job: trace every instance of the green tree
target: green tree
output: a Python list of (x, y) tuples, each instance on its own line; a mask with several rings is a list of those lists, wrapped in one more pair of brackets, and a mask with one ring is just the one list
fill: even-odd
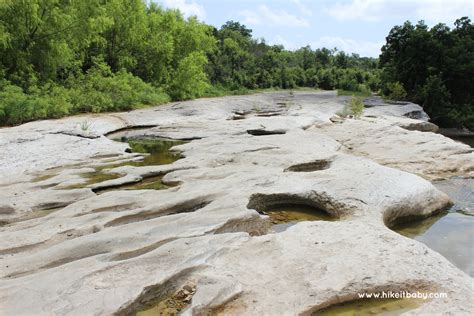
[(436, 121), (442, 120), (446, 110), (448, 110), (451, 106), (450, 102), (451, 96), (439, 75), (433, 75), (428, 77), (424, 85), (420, 91), (420, 96), (423, 100), (423, 106), (425, 110), (431, 114), (431, 118)]
[(180, 100), (184, 100), (202, 96), (209, 85), (208, 80), (203, 68), (207, 61), (206, 57), (202, 53), (194, 52), (183, 59), (180, 63), (168, 90), (169, 95), (174, 99)]
[[(341, 87), (359, 91), (378, 86), (375, 60), (324, 48), (313, 50), (308, 46), (292, 52), (279, 45), (267, 45), (265, 40), (252, 38), (252, 30), (239, 22), (229, 21), (219, 29), (207, 25), (194, 17), (186, 18), (177, 10), (165, 9), (152, 1), (140, 0), (2, 0), (0, 6), (0, 124), (16, 124), (34, 119), (62, 116), (75, 113), (128, 110), (142, 106), (166, 102), (170, 96), (174, 99), (189, 99), (209, 93), (235, 91), (240, 92), (244, 89), (314, 87), (329, 89)], [(464, 20), (459, 25), (459, 38), (470, 34)], [(442, 78), (448, 88), (453, 80)], [(216, 88), (210, 89), (211, 82)], [(444, 34), (440, 28), (440, 37)]]
[(387, 84), (386, 91), (385, 95), (386, 95), (388, 99), (393, 100), (403, 100), (406, 98), (407, 94), (403, 86), (400, 82), (392, 82)]
[(401, 26), (396, 26), (390, 31), (380, 57), (380, 65), (384, 68), (381, 77), (386, 94), (390, 83), (400, 82), (406, 90), (408, 99), (424, 105), (427, 112), (432, 117), (433, 121), (441, 125), (473, 126), (462, 117), (471, 117), (473, 105), (474, 81), (474, 25), (469, 18), (464, 17), (454, 21), (455, 28), (451, 29), (443, 24), (434, 25), (430, 30), (422, 21), (415, 26), (408, 22)]

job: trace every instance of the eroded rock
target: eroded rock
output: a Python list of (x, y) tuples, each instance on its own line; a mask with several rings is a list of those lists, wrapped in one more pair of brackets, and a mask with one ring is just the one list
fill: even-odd
[[(473, 175), (473, 151), (440, 135), (404, 129), (385, 116), (404, 116), (420, 108), (412, 104), (384, 104), (366, 109), (371, 116), (358, 120), (348, 119), (334, 123), (331, 119), (343, 106), (344, 100), (331, 92), (305, 93), (274, 93), (195, 100), (124, 113), (84, 116), (32, 123), (0, 130), (1, 182), (4, 211), (0, 215), (8, 224), (0, 228), (0, 257), (2, 265), (0, 283), (0, 309), (5, 314), (41, 314), (76, 315), (133, 313), (162, 303), (185, 314), (260, 315), (285, 315), (308, 314), (323, 307), (356, 299), (357, 293), (390, 290), (447, 292), (448, 298), (425, 302), (412, 310), (413, 314), (453, 313), (466, 314), (472, 310), (472, 279), (439, 254), (422, 244), (391, 231), (387, 226), (405, 217), (427, 217), (452, 204), (451, 199), (425, 179), (444, 178), (456, 175)], [(183, 158), (164, 165), (121, 164), (138, 156), (124, 151), (129, 145), (115, 142), (104, 135), (135, 126), (150, 126), (147, 130), (134, 130), (133, 134), (195, 140), (177, 147)], [(300, 222), (279, 233), (272, 233), (270, 218), (258, 213), (276, 202), (303, 204), (323, 210), (339, 220)], [(106, 172), (120, 174), (120, 178), (89, 184), (83, 189), (67, 189), (68, 185), (85, 184), (79, 173), (97, 170), (112, 162), (117, 165)], [(179, 185), (161, 190), (121, 190), (120, 185), (165, 174), (163, 181)], [(67, 135), (63, 131), (75, 130), (83, 120), (90, 120), (90, 133), (100, 137), (92, 139)], [(52, 207), (65, 202), (58, 210), (39, 217), (21, 217), (40, 206)], [(248, 135), (249, 131), (286, 131), (259, 137)], [(245, 119), (227, 120), (233, 115), (242, 115)], [(92, 191), (110, 188), (100, 195)], [(261, 117), (257, 113), (273, 113)]]

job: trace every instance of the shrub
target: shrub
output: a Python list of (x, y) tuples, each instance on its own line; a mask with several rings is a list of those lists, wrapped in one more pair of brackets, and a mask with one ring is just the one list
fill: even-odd
[(364, 104), (361, 98), (357, 97), (353, 95), (349, 103), (346, 103), (342, 111), (337, 113), (340, 116), (346, 118), (344, 117), (352, 116), (355, 118), (359, 118), (362, 116), (364, 109)]
[(253, 91), (242, 87), (234, 90), (234, 89), (227, 88), (223, 86), (218, 84), (219, 85), (209, 85), (204, 92), (203, 96), (208, 97), (220, 97), (228, 95), (243, 95), (248, 94)]
[(358, 86), (358, 82), (357, 81), (353, 76), (349, 74), (346, 74), (342, 76), (343, 77), (339, 80), (338, 87), (339, 88), (344, 90), (353, 91), (357, 91)]
[(160, 89), (156, 88), (127, 72), (121, 71), (114, 74), (111, 72), (109, 67), (103, 64), (99, 64), (90, 69), (86, 75), (73, 79), (69, 82), (71, 98), (75, 112), (89, 112), (122, 111), (129, 110), (146, 105), (155, 105), (164, 103), (169, 101), (169, 97)]
[(451, 106), (450, 102), (451, 96), (449, 92), (439, 76), (433, 76), (428, 77), (425, 83), (421, 89), (420, 97), (423, 102), (422, 104), (425, 111), (430, 115), (433, 120), (436, 120), (445, 115), (447, 111)]
[(359, 84), (357, 87), (357, 92), (361, 93), (359, 94), (365, 96), (369, 96), (371, 95), (371, 91), (369, 87), (367, 85), (363, 84)]
[(458, 127), (456, 128), (462, 127), (466, 128), (470, 130), (474, 130), (474, 104), (469, 104), (465, 105), (456, 105), (446, 111), (448, 111), (447, 115), (439, 118), (436, 123), (441, 124), (448, 127)]
[(381, 85), (380, 75), (378, 74), (368, 73), (367, 75), (367, 79), (366, 81), (368, 86), (371, 91), (377, 91), (380, 89)]
[(68, 99), (68, 95), (63, 88), (49, 84), (41, 88), (33, 87), (29, 89), (28, 93), (25, 93), (22, 88), (7, 82), (1, 85), (0, 92), (0, 125), (14, 125), (33, 120), (49, 118), (57, 118), (69, 114), (72, 106)]
[(393, 100), (403, 100), (406, 98), (407, 94), (403, 86), (400, 82), (391, 82), (393, 83), (388, 83), (386, 88), (385, 95), (388, 99)]
[(185, 100), (195, 98), (204, 95), (209, 85), (206, 73), (202, 70), (207, 61), (206, 57), (202, 53), (194, 52), (189, 55), (179, 62), (179, 65), (174, 75), (174, 79), (167, 89), (168, 94), (175, 100)]
[(114, 75), (106, 65), (99, 64), (89, 70), (88, 74), (68, 79), (65, 87), (51, 83), (47, 83), (40, 87), (34, 86), (25, 91), (20, 87), (4, 80), (0, 82), (0, 125), (14, 125), (37, 119), (56, 118), (80, 112), (96, 112), (129, 110), (147, 105), (155, 105), (169, 102), (169, 96), (160, 89), (156, 88), (127, 72), (119, 72)]
[(336, 79), (334, 73), (329, 69), (323, 68), (318, 71), (317, 77), (318, 79), (317, 86), (321, 88), (322, 89), (328, 90), (332, 90), (336, 85)]
[(352, 97), (349, 104), (350, 111), (355, 118), (359, 118), (362, 116), (364, 109), (364, 104), (362, 100), (358, 97), (352, 96)]

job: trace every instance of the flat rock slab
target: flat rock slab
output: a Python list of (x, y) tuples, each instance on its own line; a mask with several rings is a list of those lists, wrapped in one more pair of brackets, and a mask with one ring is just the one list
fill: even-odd
[[(436, 129), (424, 121), (413, 119), (415, 114), (425, 120), (423, 109), (414, 104), (387, 104), (371, 98), (367, 118), (334, 120), (334, 115), (343, 108), (347, 98), (336, 96), (333, 92), (293, 93), (280, 92), (189, 101), (124, 113), (79, 116), (57, 120), (33, 122), (16, 127), (0, 129), (0, 254), (0, 312), (7, 315), (86, 315), (131, 314), (192, 283), (194, 295), (182, 314), (263, 315), (288, 315), (307, 314), (332, 304), (356, 299), (360, 292), (401, 291), (445, 292), (448, 298), (430, 300), (411, 312), (419, 315), (448, 313), (462, 315), (472, 312), (472, 279), (439, 254), (420, 243), (397, 234), (388, 228), (401, 219), (428, 216), (452, 204), (450, 197), (438, 190), (429, 180), (474, 175), (474, 155), (469, 147), (432, 132)], [(72, 189), (85, 183), (81, 175), (101, 166), (137, 159), (137, 154), (129, 153), (128, 144), (115, 142), (105, 136), (129, 134), (193, 140), (173, 148), (185, 157), (169, 165), (153, 166), (121, 166), (104, 171), (119, 174), (119, 178)], [(277, 202), (316, 206), (339, 220), (335, 221), (301, 222), (280, 233), (273, 232), (269, 218), (256, 212)], [(180, 185), (164, 190), (112, 190), (98, 195), (92, 191), (165, 174), (164, 181)]]

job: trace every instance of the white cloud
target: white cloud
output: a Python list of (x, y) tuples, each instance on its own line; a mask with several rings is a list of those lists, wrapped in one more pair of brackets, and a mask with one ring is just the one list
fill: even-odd
[(206, 12), (203, 6), (199, 4), (192, 0), (189, 1), (185, 0), (164, 0), (163, 2), (164, 6), (169, 8), (178, 9), (183, 13), (185, 17), (196, 16), (197, 16), (198, 19), (203, 20), (206, 16)]
[(394, 17), (408, 19), (423, 20), (434, 23), (441, 22), (452, 24), (454, 20), (463, 16), (472, 16), (474, 13), (474, 0), (414, 0), (410, 1), (404, 0), (400, 1), (392, 0), (351, 0), (353, 1), (342, 3), (340, 2), (326, 7), (326, 12), (331, 16), (341, 21), (351, 20), (374, 21), (378, 21)]
[(283, 10), (273, 10), (265, 5), (260, 5), (257, 9), (253, 11), (247, 10), (240, 11), (240, 15), (243, 16), (243, 23), (249, 25), (257, 25), (276, 26), (299, 27), (308, 27), (310, 26), (309, 22), (305, 19), (291, 14)]
[[(318, 40), (310, 43), (312, 49), (322, 48), (324, 47), (330, 49), (336, 48), (340, 51), (343, 51), (347, 53), (356, 53), (363, 57), (378, 57), (381, 52), (381, 48), (384, 43), (383, 41), (379, 42), (364, 41), (338, 37), (324, 36)], [(269, 45), (282, 45), (289, 50), (296, 50), (308, 44), (298, 43), (302, 40), (295, 41), (289, 40), (280, 35), (276, 35), (273, 39), (269, 41)]]
[(293, 2), (301, 13), (307, 16), (312, 16), (312, 12), (302, 1), (298, 0), (291, 0), (291, 2)]
[(381, 51), (381, 48), (384, 42), (379, 42), (363, 41), (344, 38), (338, 37), (325, 36), (320, 38), (319, 40), (311, 43), (311, 46), (313, 49), (325, 47), (329, 49), (336, 48), (341, 51), (341, 50), (347, 53), (356, 53), (362, 56), (373, 57), (378, 57)]
[(299, 48), (300, 48), (296, 43), (288, 40), (284, 38), (280, 35), (276, 35), (269, 43), (271, 45), (282, 45), (286, 48), (285, 49), (291, 50), (295, 50)]

